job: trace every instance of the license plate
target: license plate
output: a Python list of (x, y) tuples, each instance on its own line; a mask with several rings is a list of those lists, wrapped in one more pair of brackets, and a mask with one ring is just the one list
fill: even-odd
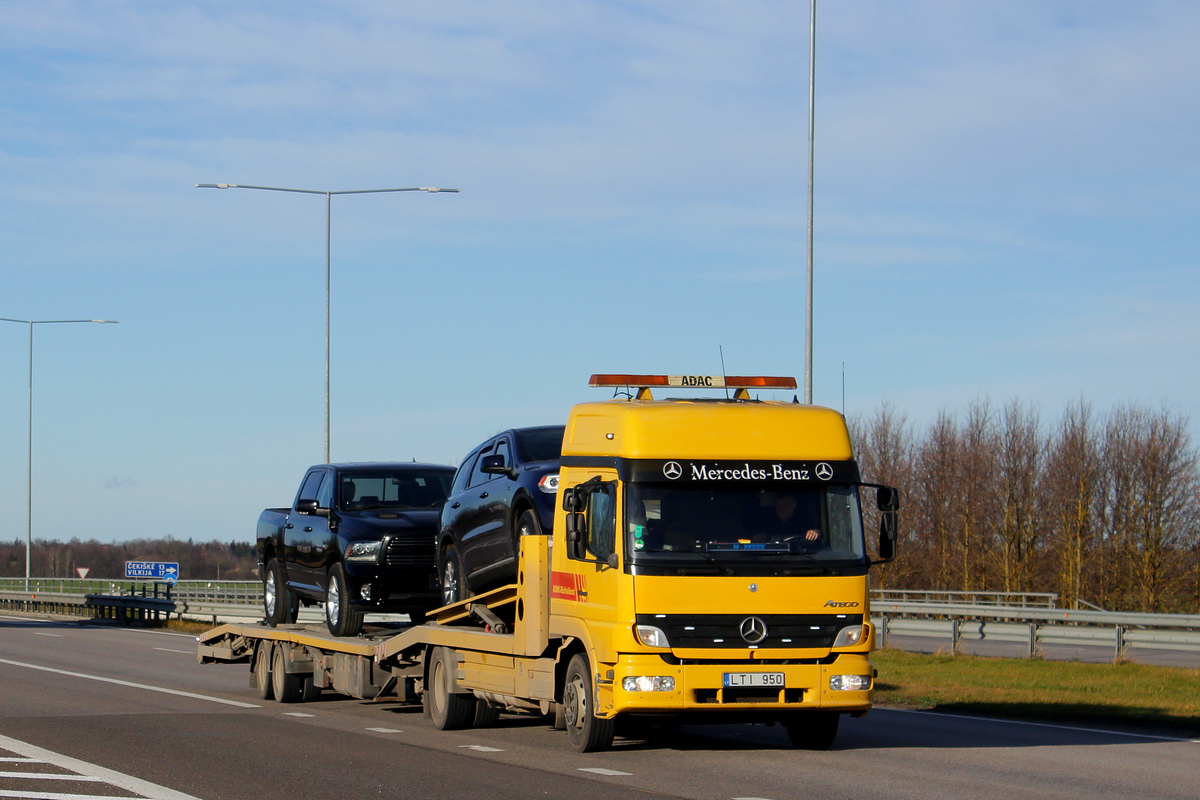
[(724, 687), (785, 687), (784, 672), (754, 672), (752, 673), (724, 673)]

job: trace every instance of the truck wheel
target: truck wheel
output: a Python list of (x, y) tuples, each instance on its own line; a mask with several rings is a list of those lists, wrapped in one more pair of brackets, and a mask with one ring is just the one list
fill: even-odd
[(287, 589), (286, 576), (281, 564), (275, 559), (271, 559), (266, 566), (264, 574), (264, 608), (266, 624), (271, 627), (288, 622), (288, 612), (293, 602)]
[(496, 726), (499, 721), (501, 709), (481, 699), (477, 698), (472, 722), (470, 728), (488, 728)]
[(787, 719), (784, 724), (794, 748), (812, 750), (828, 750), (837, 735), (839, 724), (839, 713), (825, 711), (800, 712)]
[(302, 676), (300, 698), (301, 702), (312, 702), (317, 700), (321, 696), (322, 688), (316, 685), (313, 673), (309, 674)]
[(594, 714), (594, 692), (590, 668), (586, 656), (577, 653), (569, 662), (563, 694), (563, 707), (568, 738), (578, 752), (591, 752), (608, 749), (614, 740), (615, 720), (597, 718)]
[(336, 637), (356, 636), (361, 630), (363, 622), (363, 614), (350, 604), (349, 589), (344, 567), (341, 563), (337, 563), (330, 569), (325, 605), (325, 613), (328, 629)]
[(274, 698), (271, 676), (272, 645), (269, 640), (260, 640), (257, 645), (254, 656), (253, 673), (255, 687), (263, 700), (270, 700)]
[(450, 605), (467, 598), (464, 574), (457, 550), (453, 544), (449, 544), (443, 549), (439, 561), (439, 579), (442, 605)]
[(285, 667), (285, 658), (284, 647), (273, 647), (273, 656), (271, 662), (271, 682), (274, 695), (277, 700), (282, 703), (291, 703), (296, 702), (300, 699), (302, 687), (300, 675), (287, 673)]
[(438, 730), (456, 730), (469, 727), (474, 718), (476, 701), (473, 695), (452, 693), (453, 673), (457, 668), (456, 660), (445, 647), (434, 647), (432, 652), (424, 695), (424, 701), (429, 711), (431, 721)]

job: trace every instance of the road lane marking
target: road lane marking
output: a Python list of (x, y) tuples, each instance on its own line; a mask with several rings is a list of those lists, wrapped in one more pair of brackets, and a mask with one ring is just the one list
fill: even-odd
[(38, 759), (23, 757), (0, 757), (0, 762), (7, 763), (49, 763)]
[(106, 795), (91, 795), (72, 793), (31, 792), (12, 790), (0, 790), (0, 798), (19, 798), (23, 800), (148, 800), (144, 797), (133, 797)]
[(5, 771), (0, 771), (0, 778), (15, 778), (71, 781), (100, 782), (103, 780), (96, 776), (61, 773), (41, 773), (23, 772), (15, 771), (11, 772)]
[(98, 676), (58, 669), (0, 658), (0, 664), (6, 664), (56, 674), (107, 683), (122, 686), (212, 702), (243, 708), (260, 708), (263, 706), (199, 694)]
[(470, 749), (479, 752), (505, 752), (502, 749), (479, 745), (460, 745), (460, 749)]
[(634, 774), (632, 773), (596, 767), (594, 768), (579, 768), (578, 771), (582, 771), (605, 776), (631, 776)]
[(283, 712), (283, 715), (302, 718), (310, 718), (316, 715), (300, 712)]
[(372, 727), (365, 729), (370, 731), (382, 733), (402, 733), (401, 730), (392, 729), (380, 727)]
[(41, 632), (35, 632), (35, 635), (47, 636), (48, 637), (62, 638), (62, 634), (57, 634)]
[(190, 655), (195, 655), (195, 651), (188, 651), (175, 649), (156, 647), (155, 650), (160, 651), (168, 652), (185, 654)]
[(1041, 727), (1068, 731), (1104, 734), (1120, 737), (1130, 737), (1163, 741), (1200, 744), (1200, 740), (1130, 732), (1073, 726), (1042, 722), (1037, 722), (946, 713), (892, 708), (881, 708), (878, 710), (906, 714), (911, 714), (960, 719), (982, 722), (991, 722), (1034, 727)]
[[(93, 764), (79, 760), (0, 734), (0, 749), (44, 762), (75, 773), (93, 776), (112, 786), (137, 794), (141, 798), (125, 798), (105, 796), (105, 800), (201, 800), (194, 796)], [(48, 800), (93, 800), (94, 795), (0, 790), (0, 797), (19, 798), (36, 798)]]

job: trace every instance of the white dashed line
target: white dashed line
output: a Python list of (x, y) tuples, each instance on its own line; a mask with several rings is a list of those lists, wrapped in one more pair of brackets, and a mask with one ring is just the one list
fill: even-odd
[(0, 757), (0, 762), (7, 763), (49, 763), (38, 759), (23, 757)]
[(580, 768), (577, 770), (605, 776), (631, 776), (633, 773), (626, 772), (602, 768)]
[(283, 715), (302, 718), (310, 718), (316, 715), (299, 712), (283, 712)]
[(478, 745), (460, 745), (460, 749), (469, 749), (480, 752), (505, 752), (502, 749)]
[(175, 649), (156, 647), (155, 650), (159, 651), (177, 653), (191, 655), (195, 655), (195, 651), (188, 651)]
[(402, 733), (401, 730), (392, 729), (380, 727), (373, 727), (365, 729), (367, 730), (380, 733)]
[(122, 686), (195, 699), (243, 708), (261, 708), (258, 705), (182, 691), (131, 682), (110, 678), (69, 671), (4, 659), (0, 659), (0, 663), (20, 667), (56, 674), (101, 682)]
[(94, 782), (102, 782), (101, 778), (93, 776), (62, 773), (46, 773), (16, 772), (0, 771), (0, 778), (15, 778), (49, 780), (73, 781)]
[(62, 638), (62, 634), (57, 634), (41, 632), (35, 632), (35, 635), (58, 638)]

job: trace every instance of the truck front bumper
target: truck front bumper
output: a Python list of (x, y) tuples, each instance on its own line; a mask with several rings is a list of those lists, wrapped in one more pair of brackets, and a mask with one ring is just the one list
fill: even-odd
[[(597, 688), (598, 708), (604, 710), (603, 695), (611, 693), (611, 714), (624, 713), (727, 712), (748, 719), (778, 719), (790, 712), (820, 709), (849, 713), (863, 713), (872, 706), (874, 690), (874, 669), (866, 653), (843, 653), (830, 663), (772, 664), (741, 662), (718, 664), (670, 664), (658, 655), (624, 655), (617, 661), (609, 684), (606, 675), (599, 676)], [(668, 683), (654, 678), (673, 678), (672, 689), (642, 690), (650, 685), (661, 687)], [(835, 688), (845, 685), (869, 687), (864, 689)]]

